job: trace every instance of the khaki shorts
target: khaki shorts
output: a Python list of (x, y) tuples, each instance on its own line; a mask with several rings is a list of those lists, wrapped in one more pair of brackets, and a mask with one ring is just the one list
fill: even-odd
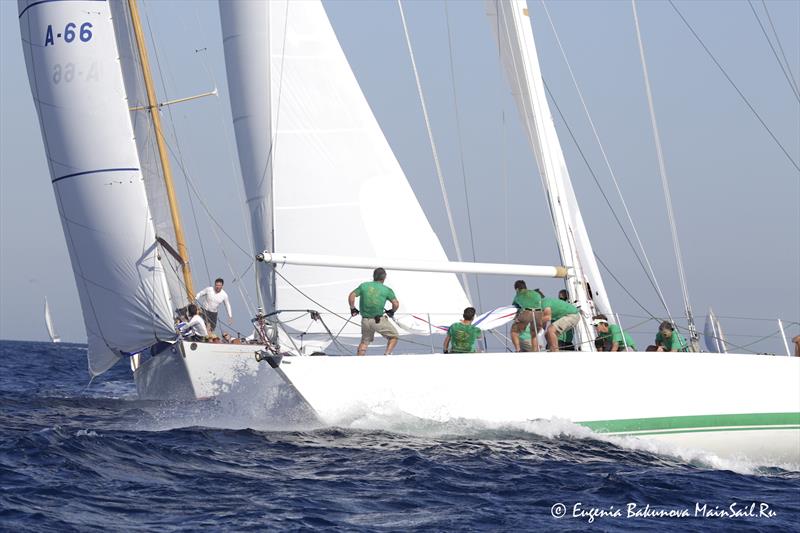
[(542, 310), (533, 311), (528, 309), (520, 309), (517, 313), (512, 326), (517, 332), (522, 333), (529, 325), (531, 328), (531, 333), (533, 334), (541, 329)]
[(371, 343), (374, 339), (375, 333), (378, 333), (388, 339), (398, 338), (398, 334), (396, 329), (387, 316), (381, 317), (379, 324), (378, 322), (377, 324), (375, 318), (362, 317), (361, 326), (362, 335), (361, 340), (362, 343)]
[(554, 327), (558, 336), (566, 331), (572, 329), (579, 323), (580, 319), (580, 314), (571, 314), (563, 317), (556, 321), (552, 323), (552, 327)]

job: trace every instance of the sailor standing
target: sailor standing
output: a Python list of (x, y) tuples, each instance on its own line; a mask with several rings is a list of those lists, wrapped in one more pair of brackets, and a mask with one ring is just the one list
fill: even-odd
[(228, 295), (223, 289), (224, 281), (222, 278), (217, 278), (213, 286), (207, 287), (198, 293), (195, 298), (202, 308), (208, 324), (208, 329), (212, 332), (216, 329), (219, 306), (224, 303), (228, 316), (228, 323), (232, 323), (232, 313)]
[[(384, 355), (390, 355), (398, 341), (398, 334), (396, 329), (390, 321), (383, 318), (384, 313), (390, 317), (394, 316), (395, 311), (399, 308), (399, 303), (393, 290), (384, 284), (387, 272), (382, 268), (376, 268), (373, 273), (373, 281), (361, 284), (349, 294), (348, 301), (351, 311), (351, 316), (362, 315), (361, 326), (362, 337), (358, 349), (358, 355), (364, 355), (376, 332), (380, 334), (387, 339), (387, 346)], [(387, 301), (391, 302), (392, 308), (388, 310), (384, 309)], [(359, 297), (359, 309), (355, 307), (355, 297)]]

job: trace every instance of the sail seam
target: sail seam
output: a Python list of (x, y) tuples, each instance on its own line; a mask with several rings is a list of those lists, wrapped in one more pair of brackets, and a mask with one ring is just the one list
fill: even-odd
[(120, 167), (118, 168), (109, 168), (86, 171), (65, 175), (52, 180), (52, 184), (65, 179), (86, 175), (108, 172), (136, 172), (140, 170), (139, 168), (129, 167)]

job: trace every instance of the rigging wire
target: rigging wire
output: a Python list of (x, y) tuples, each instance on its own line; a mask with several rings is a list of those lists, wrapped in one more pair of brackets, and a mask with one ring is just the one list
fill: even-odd
[(800, 103), (800, 94), (793, 79), (789, 74), (773, 44), (753, 4), (752, 0), (747, 0), (750, 8), (774, 56), (779, 65), (784, 76), (787, 81), (794, 96)]
[[(463, 258), (458, 240), (454, 221), (448, 197), (430, 121), (413, 50), (401, 0), (397, 0), (402, 25), (414, 75), (419, 98), (433, 157), (436, 172), (443, 198), (446, 213), (457, 258), (459, 262), (463, 262)], [(467, 279), (466, 274), (462, 273), (461, 276), (463, 285), (469, 301), (472, 301), (471, 293)]]
[(780, 149), (795, 169), (800, 170), (800, 166), (792, 157), (743, 93), (728, 74), (697, 33), (674, 3), (673, 0), (667, 0), (671, 6), (698, 42), (740, 97), (756, 118)]
[[(575, 135), (548, 86), (545, 81), (545, 88), (553, 104), (588, 170), (619, 227), (628, 244), (654, 290), (659, 294), (659, 291), (654, 281), (648, 274), (647, 270), (622, 223), (617, 214), (608, 197), (600, 184), (599, 180), (593, 168), (589, 162)], [(661, 302), (670, 318), (673, 317), (662, 298)]]
[[(444, 4), (448, 41), (449, 63), (449, 68), (454, 105), (458, 146), (459, 150), (460, 164), (466, 205), (467, 219), (473, 261), (477, 261), (474, 233), (473, 232), (472, 219), (465, 167), (463, 146), (461, 130), (461, 124), (455, 78), (451, 29), (448, 5), (448, 0), (444, 0)], [(475, 281), (478, 307), (483, 309), (480, 287), (479, 275), (474, 276)]]
[[(148, 12), (143, 5), (143, 10), (151, 42), (154, 42), (153, 51), (156, 62), (156, 69), (160, 78), (165, 98), (169, 99), (168, 96), (167, 86), (161, 66), (161, 62), (154, 34), (151, 26)], [(201, 234), (193, 200), (189, 192), (189, 201), (197, 237), (200, 247), (207, 279), (211, 280), (210, 270), (208, 266), (207, 256)], [(175, 126), (175, 122), (171, 106), (166, 106), (169, 117), (168, 122), (172, 130), (172, 134), (175, 141), (177, 152), (176, 158), (180, 163), (182, 170), (186, 166), (184, 160), (181, 147)], [(151, 113), (160, 113), (160, 108), (151, 109)], [(187, 183), (187, 193), (189, 190)]]
[(761, 0), (762, 5), (766, 14), (767, 19), (769, 23), (784, 62), (786, 66), (786, 69), (792, 82), (793, 87), (797, 90), (798, 85), (791, 68), (791, 65), (787, 58), (770, 14), (765, 0)]
[(689, 298), (689, 293), (683, 263), (680, 244), (673, 209), (672, 202), (661, 141), (656, 118), (654, 104), (641, 33), (638, 15), (636, 7), (636, 0), (631, 0), (638, 46), (644, 79), (649, 112), (654, 138), (663, 194), (664, 194), (671, 234), (683, 299), (684, 307), (687, 314), (689, 330), (692, 345), (696, 345), (698, 339)]
[[(616, 177), (589, 110), (568, 58), (546, 4), (544, 0), (540, 0), (571, 78), (603, 158), (634, 235), (647, 268), (645, 272), (654, 288), (668, 316), (671, 316), (669, 308), (646, 252)], [(638, 261), (643, 264), (635, 250), (634, 251)], [(577, 145), (577, 141), (570, 130), (570, 134)], [(586, 159), (581, 150), (581, 155), (588, 166)], [(555, 102), (552, 94), (548, 88), (551, 99)], [(562, 120), (564, 116), (559, 109)], [(595, 182), (600, 186), (595, 176)], [(606, 202), (610, 204), (606, 197)]]

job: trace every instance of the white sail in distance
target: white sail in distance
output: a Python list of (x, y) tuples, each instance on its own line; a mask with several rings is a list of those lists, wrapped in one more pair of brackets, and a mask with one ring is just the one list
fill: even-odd
[(44, 311), (45, 319), (45, 323), (48, 335), (53, 343), (57, 343), (61, 342), (60, 336), (56, 332), (53, 322), (52, 317), (47, 298), (45, 298), (45, 306)]
[[(563, 264), (572, 269), (575, 275), (567, 280), (568, 289), (572, 300), (576, 301), (585, 317), (597, 311), (610, 317), (614, 316), (573, 189), (546, 96), (526, 0), (486, 0), (487, 14), (497, 40), (506, 74), (541, 175), (553, 220), (558, 246)], [(586, 350), (594, 350), (589, 340), (596, 336), (585, 320), (578, 328)]]
[(22, 42), (32, 93), (37, 111), (55, 195), (77, 286), (87, 333), (89, 369), (92, 375), (100, 374), (112, 366), (121, 355), (142, 350), (158, 342), (175, 338), (172, 322), (172, 309), (163, 269), (157, 258), (156, 240), (131, 124), (110, 11), (108, 3), (91, 1), (45, 2), (22, 0), (18, 4)]
[[(448, 259), (370, 108), (319, 0), (296, 2), (219, 1), (228, 80), (240, 161), (253, 221), (254, 235), (262, 234), (264, 243), (255, 242), (256, 248), (286, 252), (444, 261)], [(331, 310), (349, 319), (346, 297), (359, 283), (372, 279), (370, 270), (278, 265), (274, 299), (275, 308)], [(457, 320), (469, 301), (455, 274), (389, 271), (386, 283), (395, 291), (403, 312), (424, 314), (437, 323)], [(343, 319), (322, 314), (334, 333), (344, 326)], [(360, 335), (355, 319), (343, 331), (344, 336)], [(311, 331), (322, 332), (321, 326), (315, 325)]]

